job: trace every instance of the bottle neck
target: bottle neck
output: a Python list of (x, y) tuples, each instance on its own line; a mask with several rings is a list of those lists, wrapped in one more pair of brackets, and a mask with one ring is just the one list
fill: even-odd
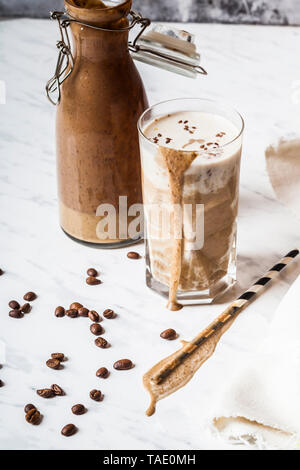
[(113, 61), (121, 57), (127, 56), (129, 54), (128, 49), (128, 31), (106, 31), (94, 29), (74, 23), (72, 23), (71, 27), (73, 38), (73, 53), (75, 58), (79, 56), (92, 60), (102, 61)]
[(65, 0), (65, 8), (68, 15), (72, 18), (81, 22), (92, 25), (110, 29), (117, 29), (126, 27), (128, 24), (128, 16), (131, 9), (132, 0), (124, 0), (112, 7), (106, 8), (89, 8), (88, 6), (89, 0)]
[(129, 25), (128, 16), (131, 8), (132, 0), (124, 0), (112, 7), (108, 8), (87, 8), (83, 7), (90, 2), (79, 0), (65, 0), (65, 7), (68, 15), (75, 20), (88, 25), (107, 29), (105, 31), (82, 25), (75, 22), (71, 22), (71, 29), (73, 37), (73, 52), (74, 58), (86, 58), (92, 61), (99, 62), (107, 62), (121, 59), (125, 60), (129, 57), (128, 46), (128, 32), (126, 29)]

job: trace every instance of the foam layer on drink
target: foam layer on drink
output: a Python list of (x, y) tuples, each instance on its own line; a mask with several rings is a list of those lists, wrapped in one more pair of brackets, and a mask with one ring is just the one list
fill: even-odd
[(185, 112), (180, 112), (154, 119), (144, 130), (146, 137), (159, 145), (177, 150), (190, 151), (199, 151), (202, 157), (211, 159), (217, 151), (220, 145), (223, 146), (234, 140), (238, 133), (238, 129), (233, 123), (222, 116), (210, 113), (194, 111), (187, 111)]
[[(143, 132), (149, 141), (142, 148), (142, 163), (144, 198), (151, 269), (153, 277), (169, 287), (174, 302), (174, 290), (189, 291), (208, 289), (226, 274), (235, 235), (235, 222), (237, 213), (239, 172), (241, 145), (239, 139), (235, 140), (239, 132), (233, 123), (221, 116), (209, 113), (191, 111), (171, 114), (154, 120), (144, 128)], [(201, 249), (191, 250), (184, 235), (180, 242), (157, 235), (161, 229), (147, 216), (147, 204), (158, 206), (169, 206), (172, 213), (172, 204), (192, 204), (195, 208), (197, 204), (204, 204), (204, 244)], [(191, 227), (196, 222), (189, 219), (188, 223)]]
[[(197, 156), (186, 171), (184, 176), (195, 175), (200, 175), (196, 182), (198, 187), (194, 189), (192, 180), (183, 189), (187, 196), (197, 189), (206, 194), (215, 191), (224, 186), (226, 182), (230, 178), (232, 162), (230, 160), (234, 152), (233, 148), (237, 151), (240, 144), (227, 146), (238, 136), (238, 130), (236, 126), (228, 120), (221, 116), (209, 113), (191, 111), (189, 112), (174, 113), (152, 121), (144, 130), (145, 136), (152, 142), (160, 146), (184, 152), (197, 151)], [(158, 161), (150, 157), (143, 159), (144, 171), (161, 187), (165, 184), (166, 172), (165, 165), (160, 165)], [(209, 172), (205, 176), (205, 170)]]

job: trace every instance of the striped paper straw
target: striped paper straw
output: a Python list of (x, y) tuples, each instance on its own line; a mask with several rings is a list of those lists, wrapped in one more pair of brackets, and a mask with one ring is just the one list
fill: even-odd
[(200, 333), (190, 342), (180, 350), (178, 356), (173, 358), (170, 362), (165, 365), (158, 375), (153, 377), (153, 381), (158, 384), (160, 383), (181, 363), (210, 337), (216, 332), (222, 328), (228, 323), (234, 320), (242, 310), (246, 308), (249, 304), (259, 293), (263, 291), (268, 283), (275, 277), (299, 254), (299, 250), (295, 249), (289, 253), (268, 271), (265, 275), (255, 282), (253, 286), (245, 292), (231, 304), (227, 307), (225, 311), (219, 316), (205, 329)]

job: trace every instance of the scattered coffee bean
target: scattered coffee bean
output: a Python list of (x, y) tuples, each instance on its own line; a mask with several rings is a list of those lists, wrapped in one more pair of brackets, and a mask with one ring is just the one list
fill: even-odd
[(102, 320), (97, 312), (93, 310), (92, 310), (88, 312), (88, 316), (92, 322), (97, 323)]
[(90, 277), (94, 277), (98, 276), (98, 274), (97, 270), (93, 268), (89, 268), (87, 271), (87, 275)]
[(44, 389), (37, 390), (37, 394), (42, 397), (47, 399), (50, 398), (54, 397), (55, 395), (54, 391), (51, 389), (46, 388)]
[(58, 306), (55, 310), (55, 316), (58, 317), (64, 317), (65, 315), (65, 311), (64, 307), (60, 306)]
[(82, 317), (88, 317), (88, 312), (90, 311), (86, 308), (82, 307), (83, 308), (79, 308), (78, 311), (78, 315)]
[(163, 331), (160, 335), (161, 338), (168, 340), (173, 340), (177, 338), (177, 334), (175, 330), (170, 328)]
[(94, 323), (90, 325), (90, 329), (91, 333), (98, 336), (103, 333), (104, 330), (103, 330), (102, 326), (98, 323)]
[(107, 309), (103, 312), (103, 316), (107, 319), (111, 319), (114, 318), (115, 314), (115, 312), (111, 309)]
[(78, 317), (78, 310), (74, 309), (70, 309), (65, 312), (67, 316), (71, 318), (75, 318)]
[(26, 406), (25, 404), (24, 411), (25, 413), (29, 413), (27, 412), (32, 409), (36, 409), (36, 407), (32, 404), (27, 404)]
[(56, 359), (61, 362), (64, 361), (65, 357), (63, 353), (52, 353), (51, 356), (54, 359)]
[(107, 368), (106, 367), (102, 367), (98, 369), (96, 373), (96, 376), (100, 378), (107, 378), (109, 376), (109, 372)]
[(31, 424), (35, 425), (39, 424), (41, 420), (41, 416), (39, 411), (35, 408), (31, 408), (26, 414), (25, 417), (26, 421)]
[(25, 303), (20, 309), (21, 312), (25, 314), (29, 313), (31, 309), (31, 305), (29, 303)]
[(57, 384), (53, 384), (52, 383), (51, 388), (56, 396), (64, 396), (65, 394), (64, 390), (58, 385)]
[(52, 369), (56, 369), (56, 370), (60, 368), (61, 365), (59, 360), (51, 358), (52, 359), (47, 360), (46, 363), (47, 366)]
[(0, 275), (1, 277), (4, 273), (4, 272), (0, 267)]
[(94, 389), (90, 391), (90, 398), (95, 401), (101, 401), (103, 398), (103, 396), (100, 390), (98, 390)]
[(73, 435), (77, 432), (78, 429), (77, 428), (74, 424), (68, 424), (62, 428), (61, 433), (64, 436), (69, 437)]
[(19, 310), (14, 309), (9, 312), (9, 316), (13, 318), (17, 318), (18, 319), (23, 318), (23, 313)]
[(82, 304), (77, 302), (73, 302), (70, 306), (69, 309), (72, 309), (70, 310), (74, 309), (78, 311), (78, 309), (83, 307), (83, 305)]
[(96, 285), (101, 284), (101, 280), (98, 279), (92, 276), (90, 276), (86, 278), (86, 283), (89, 285)]
[(4, 386), (4, 384), (2, 380), (0, 378), (0, 388)]
[(131, 259), (135, 259), (135, 260), (140, 258), (140, 255), (136, 252), (131, 251), (133, 252), (128, 252), (127, 255), (128, 258)]
[(113, 366), (115, 370), (128, 370), (132, 368), (133, 366), (133, 364), (131, 360), (127, 359), (123, 359), (116, 361)]
[(95, 343), (97, 347), (102, 348), (103, 348), (103, 349), (108, 347), (109, 345), (107, 341), (107, 339), (106, 341), (103, 337), (99, 337), (95, 339)]
[(17, 301), (13, 300), (11, 300), (8, 304), (11, 309), (16, 310), (20, 309), (20, 305)]
[(80, 404), (75, 404), (77, 405), (72, 406), (71, 410), (73, 414), (77, 415), (81, 415), (85, 413), (86, 411), (86, 409), (84, 405)]
[(33, 292), (27, 292), (23, 297), (23, 299), (30, 302), (31, 301), (35, 300), (37, 297), (37, 295)]

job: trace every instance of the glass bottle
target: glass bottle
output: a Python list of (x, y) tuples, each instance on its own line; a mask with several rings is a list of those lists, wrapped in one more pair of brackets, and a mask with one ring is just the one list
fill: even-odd
[[(122, 2), (103, 2), (92, 0), (65, 0), (65, 8), (70, 20), (70, 27), (72, 34), (72, 71), (61, 85), (56, 124), (58, 188), (61, 226), (66, 233), (75, 239), (109, 248), (130, 244), (134, 241), (129, 237), (126, 227), (134, 216), (128, 216), (126, 207), (119, 211), (119, 197), (122, 196), (128, 207), (142, 202), (137, 122), (138, 118), (148, 105), (142, 81), (128, 50), (128, 15), (130, 11), (132, 0), (126, 0)], [(115, 216), (115, 231), (108, 233), (105, 218), (111, 207), (110, 215)], [(118, 232), (121, 223), (122, 233)]]

